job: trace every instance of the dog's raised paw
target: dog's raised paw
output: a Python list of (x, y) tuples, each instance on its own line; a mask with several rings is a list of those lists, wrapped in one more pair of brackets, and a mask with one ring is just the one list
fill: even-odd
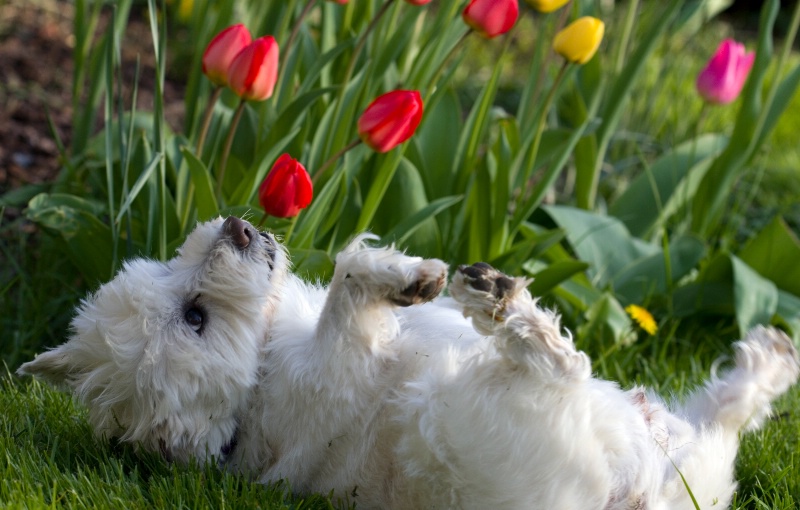
[(486, 263), (479, 262), (470, 266), (462, 265), (458, 267), (458, 271), (464, 284), (472, 289), (490, 294), (497, 300), (502, 300), (516, 289), (515, 281)]
[(409, 306), (426, 302), (431, 300), (437, 296), (443, 289), (446, 283), (447, 267), (443, 262), (433, 259), (421, 261), (415, 269), (416, 277), (409, 285), (389, 296), (389, 300), (393, 303), (399, 306)]

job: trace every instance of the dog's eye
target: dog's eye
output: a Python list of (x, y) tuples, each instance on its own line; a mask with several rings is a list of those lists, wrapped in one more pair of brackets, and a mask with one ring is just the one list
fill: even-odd
[(195, 331), (199, 332), (203, 326), (204, 320), (204, 316), (203, 311), (196, 307), (192, 307), (185, 311), (184, 317), (186, 321)]

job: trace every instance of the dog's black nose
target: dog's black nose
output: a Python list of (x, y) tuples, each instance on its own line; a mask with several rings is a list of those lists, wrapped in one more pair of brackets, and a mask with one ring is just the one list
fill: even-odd
[(255, 229), (248, 223), (236, 217), (232, 216), (226, 219), (223, 224), (223, 231), (225, 235), (229, 237), (237, 248), (244, 249), (248, 247), (252, 239), (256, 234)]

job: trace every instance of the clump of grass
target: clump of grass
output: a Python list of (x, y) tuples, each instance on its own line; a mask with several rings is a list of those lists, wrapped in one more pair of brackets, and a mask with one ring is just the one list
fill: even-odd
[(183, 467), (166, 463), (156, 455), (137, 453), (127, 444), (109, 444), (94, 438), (83, 410), (75, 405), (69, 395), (53, 390), (33, 380), (24, 384), (7, 372), (0, 379), (0, 406), (4, 410), (0, 423), (0, 449), (6, 453), (0, 457), (0, 500), (5, 508), (126, 508), (130, 509), (169, 508), (227, 508), (328, 509), (335, 507), (325, 496), (294, 497), (285, 485), (265, 486), (220, 470), (214, 465)]
[(3, 312), (0, 316), (0, 329), (3, 333), (3, 340), (0, 344), (0, 360), (13, 367), (29, 359), (45, 346), (54, 346), (63, 341), (72, 313), (72, 309), (85, 290), (71, 263), (67, 261), (52, 238), (26, 229), (31, 226), (22, 219), (4, 222), (0, 227), (0, 308)]

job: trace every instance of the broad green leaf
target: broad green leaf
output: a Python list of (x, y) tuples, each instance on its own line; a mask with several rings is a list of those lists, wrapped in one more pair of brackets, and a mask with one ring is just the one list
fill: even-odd
[(451, 197), (443, 197), (433, 201), (412, 215), (408, 217), (399, 223), (391, 230), (382, 236), (382, 239), (389, 242), (395, 242), (400, 245), (404, 245), (407, 241), (409, 237), (413, 235), (426, 219), (431, 219), (441, 212), (462, 200), (462, 196), (453, 196)]
[(761, 230), (758, 235), (749, 241), (738, 254), (739, 258), (762, 276), (774, 282), (781, 289), (800, 297), (800, 241), (781, 218), (776, 216), (774, 220)]
[(498, 59), (491, 76), (484, 86), (469, 115), (460, 136), (458, 146), (452, 162), (453, 172), (456, 176), (457, 187), (453, 190), (459, 193), (463, 191), (471, 173), (474, 169), (476, 157), (480, 143), (483, 139), (491, 119), (490, 112), (496, 93), (501, 73), (504, 56), (501, 55)]
[(546, 206), (542, 207), (566, 234), (569, 243), (580, 259), (589, 263), (591, 277), (601, 287), (610, 282), (614, 275), (641, 258), (660, 252), (658, 247), (645, 243), (631, 236), (623, 224), (615, 218), (565, 206)]
[(195, 155), (190, 149), (185, 147), (181, 150), (189, 169), (191, 182), (194, 187), (194, 203), (198, 213), (198, 220), (205, 221), (214, 217), (218, 214), (218, 205), (214, 193), (214, 186), (207, 168)]
[(446, 93), (433, 109), (425, 112), (425, 116), (416, 133), (410, 142), (417, 148), (416, 153), (421, 161), (415, 161), (414, 155), (415, 151), (409, 151), (409, 158), (417, 164), (426, 186), (426, 191), (431, 199), (438, 198), (454, 191), (453, 184), (455, 175), (452, 165), (452, 156), (457, 151), (458, 139), (452, 134), (462, 132), (461, 106), (454, 92)]
[(722, 281), (700, 281), (689, 283), (680, 287), (673, 293), (671, 310), (674, 317), (679, 318), (708, 314), (733, 316), (735, 312), (733, 285), (729, 279)]
[(769, 324), (777, 311), (778, 299), (778, 292), (774, 283), (762, 277), (746, 264), (735, 256), (731, 256), (731, 261), (734, 279), (734, 292), (736, 308), (736, 319), (742, 336), (753, 327), (759, 324)]
[(589, 266), (584, 262), (574, 260), (569, 261), (560, 261), (539, 269), (534, 265), (526, 265), (524, 269), (532, 275), (535, 280), (527, 287), (534, 296), (540, 296), (544, 295), (573, 276), (586, 270)]
[(778, 290), (774, 283), (762, 277), (754, 270), (736, 256), (720, 253), (710, 260), (695, 282), (684, 286), (676, 291), (674, 297), (674, 314), (679, 317), (698, 313), (733, 314), (742, 335), (757, 324), (769, 324), (776, 313), (778, 305)]
[[(725, 136), (717, 134), (707, 134), (681, 144), (664, 154), (642, 173), (633, 180), (625, 191), (609, 208), (610, 213), (621, 220), (634, 236), (645, 237), (654, 225), (663, 222), (664, 207), (672, 197), (679, 185), (689, 173), (697, 171), (697, 163), (708, 158), (717, 156), (723, 149), (728, 140)], [(680, 197), (685, 201), (691, 200), (691, 197)]]
[(373, 218), (398, 166), (403, 158), (403, 147), (393, 149), (386, 154), (380, 156), (381, 162), (376, 175), (367, 193), (363, 208), (356, 227), (356, 233), (369, 229)]
[(777, 316), (791, 329), (791, 333), (796, 345), (800, 343), (800, 297), (790, 293), (778, 290), (778, 297)]
[(546, 230), (540, 227), (530, 224), (524, 224), (521, 233), (524, 238), (506, 249), (505, 251), (489, 261), (491, 265), (505, 272), (513, 273), (527, 261), (532, 258), (538, 257), (555, 245), (561, 242), (566, 236), (563, 230), (558, 229), (550, 230)]
[(106, 281), (112, 277), (115, 264), (110, 227), (99, 220), (105, 211), (104, 207), (73, 195), (43, 193), (36, 196), (29, 202), (26, 214), (28, 219), (64, 241), (67, 249), (66, 254), (91, 286)]
[[(637, 259), (613, 276), (613, 285), (617, 295), (623, 297), (623, 302), (638, 304), (644, 303), (649, 296), (666, 292), (682, 278), (690, 273), (701, 261), (706, 251), (704, 243), (693, 237), (679, 237), (671, 242), (669, 248), (669, 257), (665, 257), (664, 252), (660, 250), (656, 253)], [(667, 277), (668, 267), (670, 275)]]
[(323, 250), (311, 249), (298, 249), (291, 249), (293, 269), (295, 273), (310, 281), (325, 281), (329, 280), (333, 273), (334, 263), (329, 254)]

